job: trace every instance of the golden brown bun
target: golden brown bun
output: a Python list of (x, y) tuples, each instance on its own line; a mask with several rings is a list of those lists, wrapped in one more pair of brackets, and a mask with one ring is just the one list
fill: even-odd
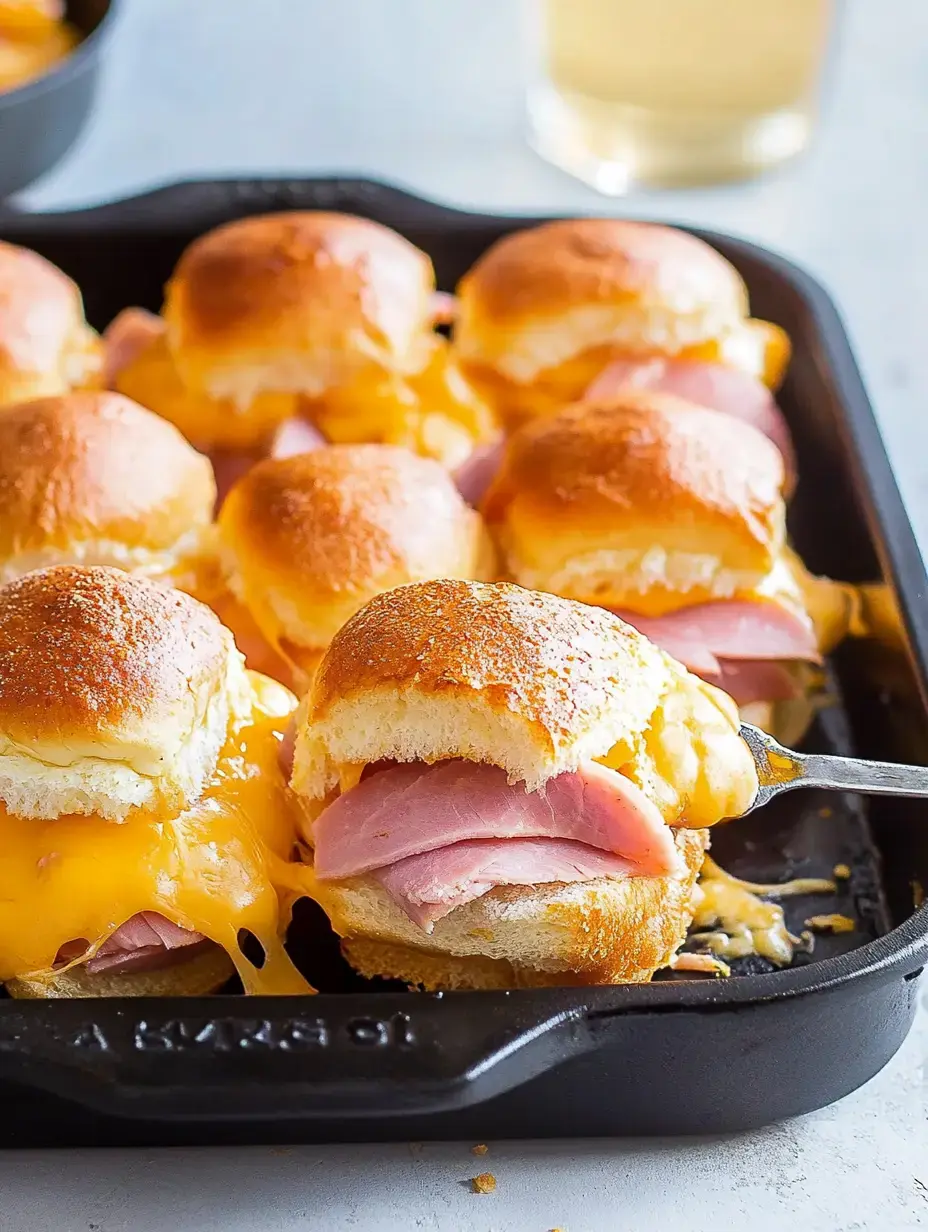
[(287, 212), (231, 222), (198, 239), (184, 252), (167, 287), (164, 315), (172, 354), (187, 387), (246, 405), (262, 390), (317, 396), (369, 365), (393, 372), (415, 370), (420, 366), (419, 345), (431, 332), (430, 297), (435, 282), (427, 256), (390, 229), (360, 218), (325, 212)]
[(494, 563), (492, 549), (480, 516), (465, 504), (448, 474), (438, 463), (387, 445), (334, 446), (285, 459), (271, 459), (257, 465), (232, 489), (219, 515), (220, 535), (231, 589), (252, 613), (267, 640), (300, 666), (311, 667), (341, 626), (372, 597), (398, 585), (438, 577), (491, 577)]
[(459, 303), (454, 335), (457, 349), (466, 362), (483, 365), (525, 385), (541, 373), (596, 347), (610, 346), (637, 353), (657, 352), (673, 354), (711, 340), (740, 325), (749, 312), (746, 287), (734, 267), (703, 241), (673, 228), (618, 219), (580, 219), (548, 223), (509, 235), (492, 246), (467, 274), (458, 286)]
[(343, 770), (382, 760), (434, 762), (454, 757), (497, 765), (530, 790), (590, 759), (599, 759), (637, 783), (670, 821), (698, 828), (746, 811), (758, 788), (752, 759), (738, 733), (737, 711), (729, 698), (691, 675), (632, 628), (604, 610), (509, 585), (443, 580), (401, 587), (373, 599), (335, 635), (300, 711), (292, 783), (309, 816), (340, 783)]
[(85, 322), (80, 292), (76, 285), (52, 264), (30, 250), (0, 241), (0, 404), (14, 403), (28, 399), (63, 393), (74, 387), (93, 385), (102, 367), (102, 356), (97, 336)]
[(582, 760), (607, 753), (616, 743), (632, 741), (643, 731), (673, 676), (673, 667), (657, 648), (605, 611), (507, 585), (442, 580), (401, 587), (376, 597), (339, 631), (324, 658), (305, 706), (296, 751), (294, 786), (304, 796), (320, 799), (338, 780), (338, 765), (389, 759), (434, 761), (456, 756), (499, 765), (534, 790), (554, 774), (577, 767)]
[(27, 575), (0, 588), (0, 798), (9, 811), (23, 816), (53, 817), (68, 813), (97, 815), (122, 821), (135, 806), (177, 808), (195, 798), (216, 764), (231, 718), (247, 706), (247, 683), (242, 662), (229, 633), (210, 610), (183, 593), (108, 567), (59, 566)]
[(196, 552), (201, 533), (211, 520), (215, 488), (210, 462), (194, 451), (171, 425), (115, 392), (70, 393), (14, 406), (0, 413), (0, 581), (55, 563), (107, 564), (154, 573), (163, 573)]
[(483, 503), (483, 513), (502, 550), (505, 569), (517, 582), (588, 602), (658, 614), (686, 604), (727, 597), (751, 588), (771, 571), (785, 543), (784, 470), (780, 452), (758, 430), (727, 415), (649, 390), (629, 389), (604, 400), (579, 403), (552, 417), (528, 424), (510, 438), (500, 470)]
[(500, 887), (456, 910), (435, 924), (434, 932), (427, 937), (371, 878), (335, 883), (317, 883), (321, 902), (342, 942), (344, 956), (363, 976), (394, 978), (431, 990), (464, 989), (499, 989), (534, 986), (608, 984), (646, 981), (670, 960), (683, 941), (693, 916), (693, 890), (709, 839), (705, 830), (680, 830), (674, 835), (684, 866), (677, 874), (532, 887)]
[(233, 976), (234, 966), (227, 953), (219, 947), (212, 947), (190, 958), (160, 969), (133, 973), (89, 972), (79, 965), (57, 975), (9, 980), (5, 985), (7, 992), (15, 999), (57, 999), (90, 997), (199, 996), (215, 992)]

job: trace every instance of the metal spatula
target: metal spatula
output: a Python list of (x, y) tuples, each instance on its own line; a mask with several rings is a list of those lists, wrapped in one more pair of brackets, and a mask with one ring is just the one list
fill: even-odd
[(816, 754), (801, 754), (783, 747), (771, 736), (754, 726), (741, 724), (741, 734), (751, 752), (757, 768), (759, 787), (756, 797), (746, 813), (750, 813), (780, 794), (798, 788), (819, 788), (873, 795), (885, 795), (928, 799), (928, 768), (924, 767)]

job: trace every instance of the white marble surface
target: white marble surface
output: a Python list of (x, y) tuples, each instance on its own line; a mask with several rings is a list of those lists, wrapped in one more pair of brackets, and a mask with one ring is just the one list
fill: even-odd
[[(510, 212), (624, 212), (705, 224), (754, 238), (806, 264), (830, 287), (846, 316), (916, 530), (928, 545), (928, 368), (922, 360), (928, 328), (928, 248), (924, 211), (928, 188), (928, 9), (923, 0), (846, 0), (842, 50), (824, 123), (812, 154), (775, 178), (744, 186), (606, 201), (537, 160), (522, 142), (517, 0), (124, 0), (96, 117), (81, 144), (61, 166), (20, 198), (23, 207), (45, 209), (94, 202), (159, 182), (207, 174), (356, 172), (387, 178), (444, 201)], [(928, 1225), (928, 1158), (925, 1059), (928, 1054), (928, 1015), (924, 1011), (905, 1048), (879, 1077), (837, 1106), (759, 1134), (701, 1142), (496, 1143), (479, 1164), (464, 1145), (11, 1155), (0, 1158), (0, 1229), (7, 1231), (238, 1232), (342, 1228), (598, 1232), (612, 1229), (759, 1232), (902, 1232)], [(484, 1167), (496, 1173), (500, 1187), (493, 1196), (472, 1196), (463, 1181)]]

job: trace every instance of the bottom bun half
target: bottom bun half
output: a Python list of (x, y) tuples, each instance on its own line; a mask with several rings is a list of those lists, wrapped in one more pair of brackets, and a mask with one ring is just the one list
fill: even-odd
[(656, 970), (667, 964), (682, 943), (693, 917), (693, 891), (708, 843), (708, 831), (683, 829), (675, 835), (683, 866), (675, 875), (617, 880), (602, 878), (580, 883), (497, 888), (439, 920), (429, 935), (412, 922), (376, 881), (369, 877), (327, 883), (317, 882), (314, 893), (342, 940), (342, 950), (349, 963), (363, 976), (397, 979), (428, 990), (485, 989), (578, 984), (613, 984), (648, 981)]
[(102, 997), (199, 996), (215, 992), (234, 975), (234, 965), (226, 952), (218, 947), (211, 947), (195, 956), (156, 970), (121, 973), (104, 972), (92, 973), (80, 966), (49, 976), (15, 979), (7, 981), (5, 988), (12, 997), (19, 999), (57, 999)]

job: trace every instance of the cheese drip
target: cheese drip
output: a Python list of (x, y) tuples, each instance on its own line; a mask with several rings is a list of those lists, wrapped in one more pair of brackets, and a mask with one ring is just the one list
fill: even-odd
[(834, 893), (837, 887), (833, 879), (799, 878), (779, 884), (767, 884), (744, 881), (725, 872), (710, 857), (706, 856), (697, 887), (692, 939), (720, 959), (731, 960), (757, 954), (780, 966), (788, 966), (792, 961), (795, 949), (805, 939), (794, 937), (786, 928), (783, 910), (777, 903), (769, 900), (807, 894)]
[[(17, 977), (50, 978), (57, 953), (65, 943), (82, 938), (90, 943), (86, 959), (123, 923), (142, 911), (155, 911), (181, 927), (201, 933), (229, 953), (247, 993), (271, 995), (307, 993), (313, 991), (288, 959), (282, 943), (292, 904), (286, 869), (295, 841), (295, 826), (276, 755), (288, 719), (280, 704), (280, 688), (252, 675), (257, 700), (249, 723), (230, 734), (210, 782), (195, 805), (175, 817), (140, 811), (120, 825), (96, 817), (66, 816), (47, 822), (0, 813), (0, 981)], [(240, 929), (252, 933), (264, 949), (265, 962), (259, 970), (246, 959), (237, 941)]]
[(328, 390), (316, 400), (307, 398), (303, 409), (329, 442), (343, 444), (373, 442), (403, 446), (420, 455), (434, 458), (449, 468), (461, 464), (478, 444), (491, 440), (497, 431), (493, 415), (453, 362), (447, 340), (437, 335), (423, 339), (421, 369), (401, 375), (370, 368), (358, 374), (353, 380)]

